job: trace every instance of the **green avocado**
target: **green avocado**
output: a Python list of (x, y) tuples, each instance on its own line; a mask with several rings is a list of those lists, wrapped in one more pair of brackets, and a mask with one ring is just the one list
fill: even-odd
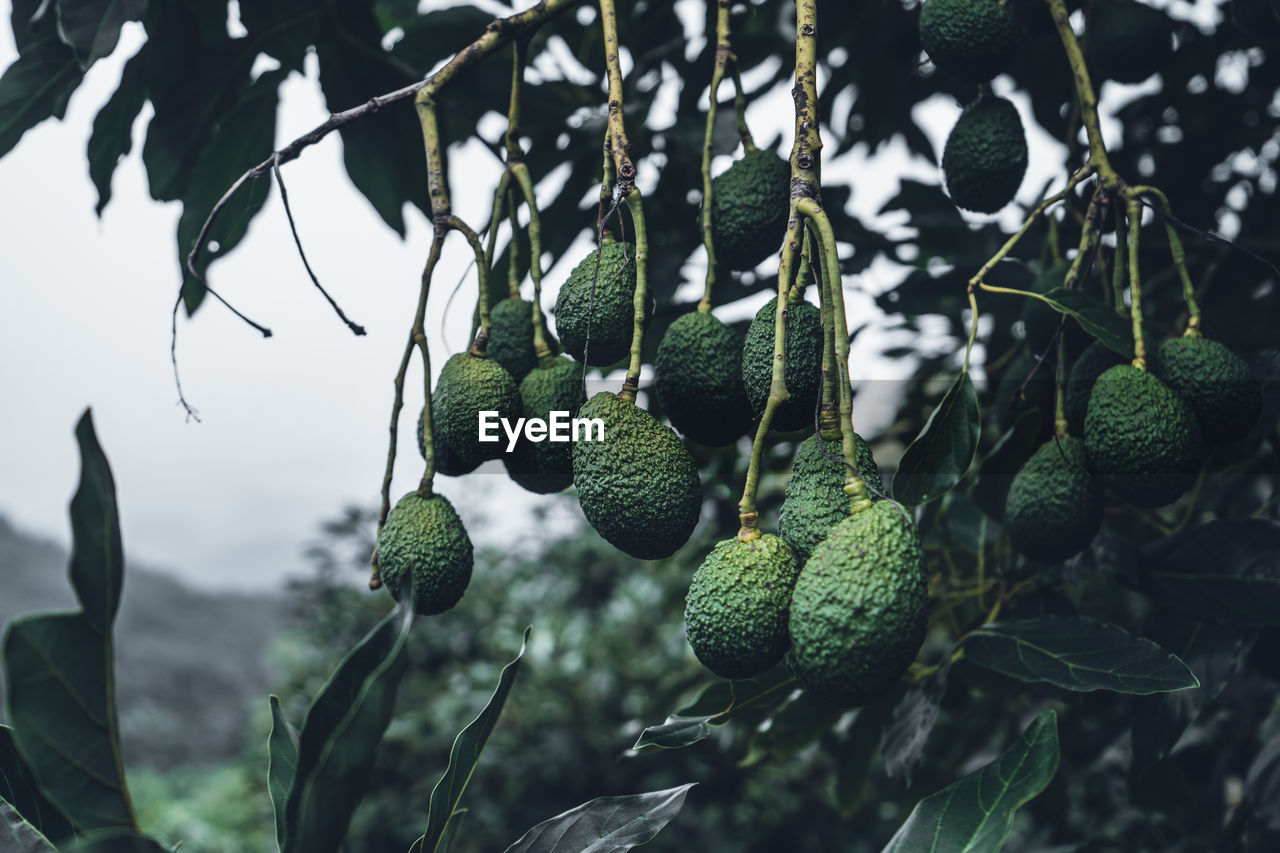
[(1188, 403), (1195, 414), (1205, 442), (1214, 445), (1228, 444), (1243, 438), (1251, 431), (1261, 412), (1261, 385), (1254, 377), (1247, 362), (1218, 341), (1200, 337), (1181, 337), (1166, 341), (1161, 347), (1157, 373), (1172, 389)]
[[(522, 435), (512, 451), (504, 454), (503, 459), (508, 473), (512, 480), (527, 490), (539, 494), (560, 492), (572, 484), (572, 447), (571, 443), (546, 440), (538, 442), (529, 441)], [(564, 356), (557, 356), (549, 366), (534, 368), (519, 385), (523, 417), (549, 420), (551, 411), (574, 413), (582, 396), (582, 366)]]
[[(498, 302), (490, 311), (491, 328), (487, 346), (487, 354), (505, 368), (519, 384), (538, 363), (534, 350), (534, 335), (532, 319), (533, 302), (509, 297)], [(553, 353), (557, 350), (554, 338), (547, 332), (547, 342)]]
[(1004, 523), (1016, 548), (1031, 559), (1049, 562), (1064, 560), (1084, 550), (1100, 529), (1104, 506), (1102, 482), (1087, 469), (1084, 441), (1069, 435), (1042, 444), (1014, 477), (1006, 498)]
[(397, 601), (400, 597), (401, 589), (407, 578), (411, 582), (413, 609), (420, 615), (431, 615), (450, 609), (460, 600), (470, 580), (473, 566), (473, 546), (460, 519), (448, 499), (440, 495), (423, 498), (414, 491), (402, 497), (390, 511), (378, 535), (377, 562), (383, 584)]
[[(1121, 356), (1097, 340), (1084, 349), (1068, 373), (1065, 389), (1065, 400), (1068, 422), (1073, 433), (1082, 434), (1088, 405), (1094, 384), (1099, 376), (1111, 367), (1130, 363), (1131, 359)], [(1159, 351), (1153, 344), (1152, 339), (1144, 333), (1147, 368), (1160, 377)]]
[[(812, 427), (822, 379), (821, 370), (823, 336), (819, 309), (806, 301), (800, 301), (787, 307), (787, 341), (784, 380), (791, 398), (776, 409), (771, 428), (781, 431), (792, 431)], [(743, 381), (752, 412), (758, 418), (765, 408), (771, 384), (774, 361), (775, 317), (777, 307), (776, 296), (758, 311), (748, 329), (743, 346), (741, 368)]]
[(480, 442), (479, 414), (486, 411), (497, 412), (496, 417), (516, 421), (521, 409), (518, 387), (510, 373), (492, 358), (478, 357), (464, 351), (450, 357), (444, 366), (438, 379), (434, 398), (433, 425), (443, 424), (442, 435), (450, 449), (467, 465), (499, 458), (503, 451), (502, 430), (497, 420), (492, 420), (490, 435), (498, 434), (498, 441)]
[(780, 662), (789, 645), (788, 619), (791, 594), (798, 572), (795, 557), (785, 542), (773, 534), (764, 534), (749, 543), (735, 538), (719, 542), (694, 573), (686, 600), (685, 617), (687, 638), (700, 662), (717, 675), (727, 679), (746, 678), (760, 674)]
[[(462, 476), (475, 470), (480, 464), (479, 460), (466, 462), (450, 449), (446, 435), (448, 418), (443, 416), (444, 411), (438, 395), (433, 395), (433, 447), (436, 472), (446, 476)], [(420, 412), (417, 427), (417, 443), (420, 454), (426, 459), (424, 429), (425, 407)]]
[(981, 213), (995, 213), (1012, 201), (1022, 182), (1028, 164), (1028, 149), (1022, 123), (1017, 110), (1011, 102), (1001, 97), (986, 95), (979, 98), (966, 107), (947, 137), (942, 154), (941, 166), (947, 190), (953, 203), (964, 209)]
[(1088, 13), (1085, 41), (1085, 58), (1098, 80), (1108, 79), (1123, 83), (1139, 83), (1163, 68), (1172, 56), (1173, 22), (1164, 12), (1135, 0), (1093, 0)]
[(712, 181), (712, 237), (717, 263), (733, 270), (751, 270), (770, 255), (778, 252), (783, 242), (790, 210), (790, 165), (772, 150), (758, 149), (747, 153)]
[[(837, 439), (820, 442), (819, 434), (814, 434), (799, 444), (794, 460), (792, 474), (787, 484), (778, 522), (779, 534), (795, 553), (798, 565), (803, 566), (813, 550), (850, 511), (850, 497), (843, 491), (848, 469), (843, 461), (841, 442)], [(857, 467), (860, 475), (872, 493), (873, 501), (884, 495), (885, 489), (870, 448), (860, 435), (855, 434)]]
[[(586, 354), (588, 364), (595, 366), (609, 366), (629, 354), (633, 334), (634, 314), (633, 303), (636, 284), (636, 247), (630, 242), (607, 242), (599, 252), (593, 251), (577, 265), (559, 291), (553, 311), (557, 334), (565, 352), (581, 362)], [(597, 254), (599, 259), (597, 276)]]
[(1095, 382), (1089, 401), (1084, 426), (1084, 437), (1089, 465), (1122, 498), (1139, 506), (1158, 507), (1172, 503), (1191, 486), (1202, 451), (1200, 432), (1194, 414), (1188, 404), (1155, 375), (1126, 364), (1107, 369)]
[(1007, 5), (993, 0), (927, 0), (919, 16), (919, 30), (921, 45), (935, 65), (960, 79), (973, 83), (985, 83), (1007, 68), (1013, 58), (1018, 41), (1014, 17)]
[(927, 630), (929, 598), (923, 551), (915, 526), (901, 505), (886, 499), (840, 522), (817, 547), (801, 571), (792, 596), (789, 625), (792, 650), (789, 661), (802, 686), (822, 698), (846, 706), (862, 705), (882, 694), (915, 660)]
[[(603, 420), (604, 440), (576, 440), (572, 445), (573, 479), (585, 517), (602, 537), (623, 552), (640, 559), (660, 559), (671, 555), (687, 541), (699, 519), (702, 501), (701, 482), (695, 462), (687, 448), (672, 429), (658, 422), (649, 412), (609, 392), (600, 392), (581, 406), (577, 418)], [(588, 430), (593, 439), (597, 432)]]
[(751, 413), (743, 385), (741, 369), (742, 335), (708, 312), (694, 311), (677, 318), (668, 328), (659, 344), (654, 362), (656, 396), (671, 423), (688, 439), (707, 446), (724, 446), (741, 437), (751, 423)]

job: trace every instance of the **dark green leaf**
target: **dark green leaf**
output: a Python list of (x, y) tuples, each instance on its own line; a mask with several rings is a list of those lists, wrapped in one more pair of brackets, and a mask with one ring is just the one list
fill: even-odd
[(858, 710), (855, 718), (846, 735), (836, 741), (831, 750), (831, 756), (837, 767), (832, 790), (834, 803), (841, 816), (847, 819), (855, 815), (864, 804), (873, 759), (881, 742), (885, 725), (892, 717), (897, 691), (893, 690), (889, 694)]
[(57, 0), (57, 17), (59, 37), (74, 49), (76, 57), (82, 68), (87, 70), (95, 61), (109, 55), (118, 43), (121, 27), (125, 22), (139, 20), (147, 5), (147, 0)]
[(84, 77), (71, 49), (50, 33), (27, 45), (21, 55), (0, 75), (0, 158), (12, 150), (27, 130), (51, 116), (60, 118), (64, 115), (68, 99)]
[(1084, 331), (1115, 352), (1127, 358), (1133, 357), (1133, 333), (1131, 323), (1102, 302), (1080, 290), (1056, 287), (1043, 294), (1044, 300), (1055, 310), (1073, 317)]
[(0, 725), (0, 798), (15, 808), (19, 815), (45, 836), (55, 841), (60, 841), (70, 836), (73, 831), (65, 816), (52, 805), (38, 788), (33, 773), (18, 753), (12, 728)]
[(531, 629), (526, 627), (521, 648), (516, 657), (503, 668), (495, 691), (482, 712), (458, 734), (452, 746), (448, 765), (445, 772), (432, 791), (422, 849), (426, 851), (436, 851), (450, 823), (454, 818), (458, 805), (505, 703), (519, 670)]
[(285, 841), (281, 849), (287, 853), (338, 851), (352, 814), (365, 790), (378, 745), (393, 714), (397, 689), (408, 662), (406, 644), (413, 622), (412, 607), (396, 607), (345, 657), (332, 677), (320, 691), (309, 710), (300, 735), (295, 776), (286, 804)]
[(885, 729), (881, 743), (881, 749), (887, 775), (892, 779), (901, 779), (910, 788), (912, 772), (921, 755), (938, 715), (947, 684), (951, 660), (948, 654), (939, 670), (907, 691), (891, 715), (892, 722)]
[(1150, 640), (1134, 636), (1120, 628), (1082, 618), (1041, 617), (1027, 620), (991, 623), (972, 631), (964, 641), (965, 660), (1024, 681), (1049, 683), (1074, 691), (1106, 690), (1140, 695), (1198, 687), (1197, 679), (1179, 658)]
[(955, 486), (965, 474), (977, 450), (980, 426), (980, 412), (974, 387), (967, 372), (962, 372), (929, 418), (921, 432), (904, 453), (893, 481), (893, 494), (895, 499), (907, 506), (915, 506), (937, 499)]
[[(392, 55), (416, 68), (424, 75), (430, 72), (438, 62), (449, 57), (466, 46), (478, 36), (493, 19), (492, 15), (470, 5), (459, 5), (451, 8), (431, 11), (426, 14), (417, 16), (403, 26), (404, 35), (392, 48)], [(504, 59), (511, 54), (508, 50), (501, 53)]]
[(635, 795), (597, 798), (536, 825), (507, 849), (507, 853), (622, 853), (652, 839), (678, 814), (693, 783), (689, 783), (675, 788)]
[(644, 730), (634, 745), (633, 749), (641, 749), (647, 747), (670, 748), (682, 748), (701, 741), (710, 735), (710, 716), (699, 716), (687, 717), (672, 714), (662, 724), (648, 727)]
[(632, 749), (653, 748), (682, 748), (704, 740), (710, 733), (710, 726), (726, 724), (738, 711), (767, 702), (777, 701), (785, 697), (796, 685), (794, 677), (784, 666), (779, 666), (755, 678), (732, 681), (722, 680), (713, 682), (704, 687), (694, 701), (679, 709), (662, 724), (648, 727), (642, 732)]
[(154, 840), (130, 830), (109, 830), (89, 833), (68, 849), (72, 853), (172, 853), (167, 849)]
[(790, 698), (769, 718), (767, 727), (755, 731), (752, 736), (747, 755), (742, 761), (741, 765), (749, 765), (768, 757), (781, 761), (787, 761), (821, 737), (847, 711), (843, 707), (824, 701), (808, 691), (802, 691)]
[(8, 702), (20, 753), (35, 774), (41, 789), (78, 830), (136, 827), (125, 786), (116, 712), (113, 701), (114, 681), (109, 634), (103, 635), (83, 612), (38, 615), (17, 620), (10, 625), (4, 644)]
[(0, 797), (0, 849), (6, 853), (56, 853), (56, 849), (42, 833), (22, 816), (6, 799)]
[(105, 456), (94, 431), (91, 412), (85, 411), (75, 429), (81, 460), (80, 484), (69, 506), (73, 538), (70, 570), (71, 580), (86, 618), (97, 632), (108, 636), (118, 610), (124, 571), (123, 554), (113, 478)]
[(90, 176), (99, 193), (95, 211), (100, 216), (111, 197), (112, 191), (111, 181), (119, 160), (130, 152), (132, 145), (132, 127), (146, 100), (146, 87), (144, 78), (145, 58), (139, 53), (126, 62), (119, 85), (95, 118), (87, 152)]
[(1056, 713), (1050, 710), (1041, 713), (1014, 743), (993, 762), (925, 799), (918, 804), (884, 849), (886, 853), (992, 853), (1000, 850), (1012, 826), (1015, 810), (1042, 792), (1055, 775), (1059, 760)]
[(52, 7), (45, 4), (44, 0), (13, 0), (11, 7), (10, 22), (15, 45), (20, 53), (25, 52), (27, 46), (40, 38), (41, 30), (48, 30), (44, 23), (52, 18)]
[(261, 45), (262, 50), (276, 59), (287, 69), (301, 71), (308, 46), (315, 42), (319, 22), (324, 12), (323, 7), (308, 0), (275, 0), (268, 2), (257, 1), (240, 3), (240, 19), (248, 31), (248, 38)]
[(293, 781), (298, 761), (297, 737), (283, 715), (278, 698), (273, 695), (268, 698), (273, 722), (268, 737), (268, 765), (267, 772), (268, 790), (272, 803), (275, 820), (277, 844), (282, 849), (285, 843), (285, 816), (290, 787)]
[(1017, 472), (1038, 447), (1040, 443), (1038, 432), (1043, 418), (1038, 408), (1020, 412), (1011, 428), (1003, 434), (980, 464), (978, 481), (973, 490), (973, 502), (980, 510), (993, 518), (1003, 519), (1005, 500), (1013, 479)]

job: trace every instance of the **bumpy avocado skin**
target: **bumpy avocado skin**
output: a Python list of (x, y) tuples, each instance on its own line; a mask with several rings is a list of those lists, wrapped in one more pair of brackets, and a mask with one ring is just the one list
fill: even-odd
[(1014, 18), (1008, 7), (993, 0), (927, 0), (920, 14), (919, 27), (921, 43), (929, 57), (937, 66), (961, 79), (974, 83), (985, 83), (1007, 68), (1013, 57), (1017, 44), (1017, 35)]
[(521, 410), (518, 386), (507, 370), (491, 358), (474, 356), (465, 351), (450, 357), (443, 367), (437, 383), (433, 424), (441, 423), (445, 426), (443, 436), (451, 450), (467, 465), (499, 458), (503, 453), (502, 428), (496, 424), (489, 432), (500, 436), (498, 441), (483, 442), (479, 441), (479, 412), (484, 411), (497, 411), (497, 417), (515, 421)]
[[(787, 312), (787, 361), (784, 378), (790, 399), (775, 410), (772, 428), (781, 431), (791, 431), (813, 426), (816, 405), (821, 387), (822, 332), (820, 310), (808, 302), (802, 301), (789, 306)], [(764, 410), (770, 389), (774, 359), (774, 338), (777, 301), (775, 297), (758, 311), (748, 329), (742, 351), (741, 372), (751, 410), (758, 417)]]
[(1201, 453), (1201, 435), (1194, 415), (1188, 404), (1153, 374), (1125, 364), (1106, 370), (1094, 384), (1085, 419), (1084, 437), (1089, 465), (1122, 498), (1139, 506), (1156, 507), (1172, 503), (1191, 486)]
[[(533, 302), (514, 298), (506, 298), (493, 305), (490, 312), (491, 326), (487, 354), (504, 367), (519, 384), (538, 363), (534, 350), (534, 338), (532, 318)], [(554, 353), (556, 348), (554, 339), (547, 333), (547, 341)]]
[[(801, 442), (795, 455), (791, 477), (787, 484), (778, 522), (779, 534), (794, 551), (798, 565), (803, 566), (812, 552), (838, 523), (850, 515), (850, 499), (843, 489), (847, 472), (843, 460), (840, 440), (824, 441), (820, 450), (819, 437), (815, 434)], [(868, 487), (883, 496), (885, 489), (869, 445), (855, 432), (856, 457), (859, 473)], [(878, 496), (872, 493), (872, 500), (879, 500)]]
[(1164, 12), (1135, 0), (1093, 0), (1086, 27), (1085, 55), (1090, 67), (1099, 79), (1109, 79), (1123, 83), (1138, 83), (1160, 70), (1172, 56), (1172, 22)]
[(671, 555), (687, 541), (698, 521), (702, 500), (701, 482), (694, 459), (676, 433), (639, 407), (608, 392), (600, 392), (584, 403), (576, 416), (587, 419), (600, 418), (604, 424), (604, 441), (575, 441), (572, 446), (573, 479), (584, 514), (595, 531), (620, 550), (638, 559), (660, 559)]
[(792, 596), (789, 626), (792, 648), (789, 662), (803, 687), (823, 698), (849, 707), (864, 704), (880, 694), (901, 675), (915, 659), (924, 640), (928, 618), (928, 587), (923, 554), (917, 530), (900, 505), (885, 499), (839, 523), (817, 547), (801, 571)]
[(790, 165), (772, 150), (758, 149), (746, 154), (712, 181), (712, 237), (717, 263), (733, 270), (751, 270), (782, 245), (789, 213)]
[(1244, 360), (1218, 341), (1205, 338), (1181, 337), (1166, 341), (1161, 347), (1158, 374), (1178, 395), (1188, 402), (1195, 414), (1205, 443), (1215, 445), (1228, 444), (1247, 436), (1261, 413), (1261, 386)]
[(449, 501), (439, 494), (424, 499), (414, 491), (402, 497), (389, 513), (378, 537), (378, 565), (383, 584), (398, 601), (404, 577), (412, 578), (412, 601), (415, 612), (421, 615), (431, 615), (450, 609), (460, 600), (470, 580), (473, 566), (473, 547), (463, 524)]
[[(632, 338), (634, 317), (633, 300), (636, 283), (636, 248), (632, 243), (612, 242), (604, 245), (600, 252), (599, 273), (596, 277), (596, 251), (591, 252), (575, 267), (559, 291), (553, 312), (557, 334), (565, 352), (579, 361), (583, 360), (590, 325), (589, 364), (593, 366), (609, 366), (628, 354)], [(593, 277), (595, 281), (594, 306), (592, 300)]]
[(707, 312), (695, 311), (679, 317), (669, 326), (658, 347), (654, 363), (655, 373), (654, 388), (663, 410), (676, 428), (691, 441), (710, 446), (725, 446), (743, 435), (750, 423), (751, 413), (741, 375), (742, 335)]
[[(545, 494), (561, 491), (572, 484), (572, 447), (571, 443), (546, 440), (539, 442), (527, 441), (522, 434), (513, 451), (504, 454), (503, 459), (510, 478), (524, 488), (534, 493)], [(520, 384), (523, 417), (548, 420), (552, 411), (575, 412), (581, 397), (581, 366), (565, 356), (558, 356), (549, 367), (538, 367), (531, 371)]]
[(949, 134), (944, 147), (941, 164), (947, 189), (953, 203), (962, 208), (979, 213), (995, 213), (1012, 201), (1022, 182), (1028, 162), (1028, 150), (1024, 130), (1017, 110), (1008, 99), (988, 95), (980, 98), (966, 107)]
[[(1130, 360), (1114, 352), (1098, 341), (1094, 341), (1080, 355), (1072, 367), (1067, 378), (1065, 399), (1068, 422), (1073, 433), (1082, 434), (1090, 396), (1097, 378), (1109, 368), (1122, 364), (1128, 364)], [(1159, 364), (1159, 351), (1144, 332), (1148, 369), (1157, 376), (1161, 375)]]
[(687, 596), (685, 614), (687, 638), (700, 662), (717, 675), (728, 679), (752, 677), (766, 671), (781, 661), (789, 645), (788, 620), (791, 594), (798, 572), (796, 560), (791, 550), (783, 540), (773, 534), (764, 534), (750, 542), (742, 542), (735, 538), (719, 542), (694, 574)]
[(1042, 444), (1014, 477), (1006, 499), (1004, 523), (1016, 548), (1030, 558), (1047, 562), (1062, 561), (1084, 550), (1100, 529), (1105, 501), (1101, 481), (1087, 469), (1084, 441), (1069, 435)]
[[(433, 395), (433, 429), (432, 433), (435, 467), (435, 472), (447, 476), (462, 476), (475, 470), (480, 464), (479, 459), (469, 462), (462, 459), (450, 449), (446, 435), (447, 429), (447, 417), (444, 417), (445, 408), (441, 404), (439, 395)], [(420, 454), (426, 459), (424, 428), (425, 407), (420, 413), (417, 426), (417, 443)]]

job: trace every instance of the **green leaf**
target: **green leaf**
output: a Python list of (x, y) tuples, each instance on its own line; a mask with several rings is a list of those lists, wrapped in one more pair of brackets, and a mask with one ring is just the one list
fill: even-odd
[(422, 851), (437, 851), (450, 823), (458, 813), (458, 805), (474, 771), (490, 735), (498, 719), (518, 673), (531, 630), (526, 627), (520, 652), (501, 671), (497, 687), (483, 711), (456, 736), (451, 751), (447, 769), (432, 791), (429, 804), (427, 822), (422, 844)]
[(7, 726), (0, 725), (0, 798), (12, 806), (20, 816), (46, 837), (58, 842), (72, 835), (74, 831), (66, 818), (44, 795), (37, 786), (34, 774), (18, 753), (13, 729)]
[(62, 118), (70, 97), (84, 77), (72, 51), (53, 34), (49, 34), (29, 44), (0, 77), (0, 158), (12, 150), (27, 130), (51, 116)]
[(852, 818), (864, 804), (873, 759), (882, 740), (882, 732), (895, 706), (892, 700), (895, 690), (859, 710), (847, 733), (835, 743), (830, 752), (836, 771), (831, 793), (836, 808), (844, 819)]
[(921, 432), (904, 453), (893, 481), (893, 497), (906, 506), (916, 506), (939, 498), (959, 483), (973, 459), (978, 447), (980, 424), (980, 412), (975, 389), (967, 372), (962, 372), (929, 418)]
[(1054, 310), (1074, 318), (1085, 332), (1099, 341), (1108, 348), (1126, 358), (1132, 358), (1134, 350), (1133, 332), (1130, 321), (1118, 314), (1104, 303), (1080, 290), (1056, 287), (1041, 295), (1044, 301)]
[(72, 853), (172, 853), (167, 849), (150, 838), (130, 830), (109, 830), (89, 833), (73, 845), (66, 849)]
[(81, 67), (86, 70), (99, 59), (109, 55), (117, 45), (122, 25), (126, 22), (140, 20), (147, 5), (147, 0), (57, 0), (57, 20), (59, 37), (74, 50)]
[(21, 755), (34, 772), (42, 790), (78, 831), (114, 827), (137, 828), (125, 787), (116, 711), (113, 703), (114, 683), (109, 634), (104, 635), (83, 612), (37, 615), (14, 621), (7, 632), (3, 648), (10, 714)]
[(1000, 850), (1012, 827), (1014, 812), (1041, 792), (1053, 778), (1060, 760), (1055, 711), (1049, 710), (1038, 715), (1017, 740), (993, 762), (919, 802), (884, 849), (884, 853), (993, 853)]
[(507, 853), (621, 853), (652, 839), (680, 812), (688, 792), (694, 782), (673, 788), (635, 795), (596, 798), (534, 826), (507, 849)]
[(1013, 479), (1022, 466), (1040, 445), (1039, 432), (1043, 417), (1039, 409), (1034, 408), (1020, 413), (1011, 428), (1000, 437), (980, 464), (978, 480), (973, 490), (973, 502), (983, 512), (995, 519), (1003, 518), (1006, 498)]
[(797, 695), (791, 697), (770, 717), (767, 727), (756, 729), (751, 738), (746, 757), (739, 763), (744, 766), (753, 764), (767, 757), (780, 761), (787, 761), (824, 735), (827, 731), (848, 710), (838, 705), (825, 701), (808, 691), (800, 691)]
[(146, 100), (147, 93), (144, 72), (146, 59), (143, 53), (146, 46), (126, 63), (118, 86), (97, 114), (86, 150), (90, 176), (98, 192), (98, 200), (94, 213), (101, 215), (112, 195), (111, 181), (118, 163), (132, 148), (132, 127)]
[(40, 38), (44, 23), (49, 17), (50, 9), (43, 0), (14, 0), (11, 4), (10, 24), (16, 47), (19, 53), (25, 52), (27, 46)]
[(920, 683), (909, 689), (894, 709), (881, 741), (881, 751), (885, 765), (885, 770), (890, 779), (902, 779), (909, 788), (913, 771), (920, 757), (937, 718), (948, 681), (951, 659), (949, 653), (939, 670)]
[(322, 688), (308, 711), (299, 740), (296, 771), (285, 807), (285, 853), (338, 851), (351, 817), (366, 788), (375, 757), (376, 749), (392, 717), (397, 689), (408, 662), (406, 644), (414, 619), (412, 608), (400, 606), (391, 611), (341, 662), (336, 672)]
[(70, 568), (71, 580), (85, 616), (96, 631), (108, 635), (119, 607), (124, 570), (122, 546), (114, 483), (110, 468), (94, 431), (91, 414), (87, 409), (77, 424), (75, 432), (81, 458), (80, 483), (70, 505), (72, 544)]
[(0, 797), (0, 849), (7, 853), (56, 853), (56, 849), (40, 831), (23, 817), (6, 799)]
[(1120, 628), (1078, 617), (1064, 618), (1050, 616), (1017, 621), (991, 623), (972, 631), (964, 641), (965, 660), (1027, 682), (1044, 682), (1075, 691), (1107, 690), (1139, 695), (1180, 690), (1200, 686), (1195, 677), (1179, 658), (1150, 640), (1134, 636)]
[(713, 681), (704, 687), (694, 701), (679, 709), (662, 724), (648, 727), (643, 731), (632, 749), (657, 748), (684, 748), (709, 737), (711, 726), (727, 723), (738, 712), (764, 702), (780, 700), (797, 685), (793, 675), (783, 666), (777, 666), (768, 672), (751, 679)]
[(296, 735), (283, 716), (278, 697), (271, 695), (269, 699), (272, 721), (272, 726), (268, 736), (268, 790), (272, 803), (275, 820), (277, 844), (282, 849), (285, 843), (285, 817), (287, 800), (298, 762), (298, 748)]

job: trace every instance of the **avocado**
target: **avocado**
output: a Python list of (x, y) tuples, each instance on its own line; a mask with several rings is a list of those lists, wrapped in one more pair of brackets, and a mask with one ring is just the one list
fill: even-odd
[(514, 422), (521, 410), (518, 387), (509, 372), (493, 359), (474, 355), (467, 350), (450, 357), (442, 368), (433, 401), (433, 427), (443, 424), (442, 435), (450, 449), (467, 465), (499, 458), (505, 445), (501, 439), (502, 431), (496, 420), (491, 420), (499, 437), (497, 441), (481, 442), (479, 435), (480, 412), (496, 412), (496, 418), (504, 418)]
[(1018, 42), (1014, 17), (1007, 5), (993, 0), (927, 0), (919, 15), (919, 32), (921, 44), (931, 61), (946, 72), (970, 83), (985, 83), (1009, 67)]
[(707, 446), (724, 446), (741, 437), (751, 423), (751, 414), (742, 380), (741, 359), (743, 335), (708, 312), (695, 311), (679, 317), (670, 325), (659, 344), (654, 362), (656, 396), (671, 423), (688, 439)]
[[(1065, 390), (1065, 408), (1072, 433), (1082, 434), (1089, 400), (1097, 378), (1110, 367), (1130, 363), (1130, 359), (1118, 354), (1098, 341), (1094, 341), (1082, 351), (1068, 374)], [(1147, 366), (1155, 375), (1160, 376), (1159, 351), (1153, 344), (1152, 338), (1144, 333), (1144, 338)]]
[[(614, 364), (629, 353), (633, 333), (634, 315), (633, 302), (636, 283), (636, 247), (630, 242), (606, 242), (598, 253), (594, 250), (577, 265), (559, 291), (553, 311), (557, 335), (565, 352), (581, 362), (585, 353), (591, 366), (606, 366)], [(599, 259), (597, 276), (597, 255)]]
[[(843, 459), (840, 439), (819, 442), (821, 437), (815, 433), (799, 444), (794, 460), (792, 474), (787, 484), (778, 522), (779, 534), (795, 553), (798, 565), (803, 566), (813, 550), (828, 535), (832, 528), (850, 514), (850, 497), (843, 491), (848, 471)], [(870, 448), (860, 435), (855, 434), (857, 469), (869, 489), (873, 501), (884, 495), (885, 489)]]
[[(450, 449), (445, 435), (447, 428), (447, 418), (443, 417), (444, 409), (440, 402), (439, 396), (433, 394), (433, 442), (435, 469), (437, 473), (447, 476), (460, 476), (473, 472), (479, 465), (481, 460), (465, 461)], [(420, 412), (417, 427), (417, 445), (421, 455), (426, 459), (424, 428), (425, 407)]]
[[(532, 318), (533, 305), (531, 301), (508, 297), (492, 307), (490, 314), (491, 322), (490, 336), (487, 345), (487, 354), (505, 368), (519, 384), (537, 364), (537, 357), (534, 350), (534, 334)], [(557, 351), (554, 339), (549, 333), (545, 335), (552, 352)]]
[[(572, 445), (573, 479), (585, 517), (602, 537), (623, 552), (640, 559), (659, 559), (672, 554), (687, 542), (699, 518), (702, 501), (701, 482), (695, 462), (686, 447), (673, 430), (657, 421), (649, 412), (609, 392), (600, 392), (581, 406), (577, 418), (603, 420), (604, 440), (576, 440)], [(597, 432), (587, 429), (593, 439)]]
[(1173, 22), (1164, 12), (1134, 0), (1093, 0), (1087, 18), (1084, 50), (1086, 61), (1099, 80), (1108, 79), (1123, 83), (1139, 83), (1162, 69), (1172, 57)]
[(717, 264), (732, 270), (751, 270), (771, 254), (778, 252), (784, 240), (790, 209), (790, 165), (772, 150), (758, 149), (747, 153), (712, 181), (712, 238)]
[[(790, 399), (775, 410), (772, 427), (779, 431), (792, 431), (812, 427), (822, 379), (821, 370), (823, 339), (820, 310), (805, 300), (787, 306), (787, 339), (784, 378)], [(776, 296), (758, 311), (748, 329), (743, 346), (741, 367), (743, 380), (751, 410), (758, 419), (766, 405), (771, 383), (774, 362), (775, 316), (777, 308)]]
[(730, 679), (753, 677), (769, 669), (781, 661), (789, 645), (788, 620), (791, 592), (798, 574), (795, 557), (785, 542), (773, 534), (763, 534), (748, 543), (735, 538), (719, 542), (695, 572), (687, 595), (685, 613), (687, 639), (700, 662), (717, 675)]
[[(557, 493), (572, 484), (572, 443), (546, 440), (531, 442), (522, 434), (512, 451), (503, 455), (507, 471), (512, 480), (527, 490), (539, 494)], [(519, 385), (523, 417), (549, 420), (551, 411), (574, 413), (582, 396), (582, 366), (561, 354), (548, 366), (534, 368)]]
[(1022, 182), (1028, 164), (1028, 150), (1024, 130), (1016, 107), (1008, 99), (985, 94), (966, 107), (947, 137), (942, 154), (941, 165), (947, 190), (953, 203), (964, 209), (981, 213), (995, 213), (1012, 201)]
[(899, 503), (884, 499), (840, 522), (814, 551), (800, 573), (792, 597), (789, 625), (792, 650), (789, 662), (803, 687), (823, 699), (847, 706), (862, 705), (877, 697), (902, 675), (917, 656), (927, 630), (929, 597), (923, 550), (914, 524)]
[(1049, 562), (1064, 560), (1084, 550), (1100, 529), (1104, 506), (1102, 482), (1087, 469), (1084, 442), (1076, 437), (1068, 435), (1044, 442), (1014, 477), (1006, 498), (1004, 522), (1015, 547), (1031, 559)]
[(473, 546), (460, 519), (448, 499), (440, 495), (423, 498), (414, 491), (402, 497), (390, 511), (379, 533), (377, 547), (377, 564), (383, 584), (397, 601), (407, 577), (411, 584), (413, 609), (420, 615), (432, 615), (452, 608), (460, 599), (468, 586), (473, 566)]
[(1083, 427), (1088, 464), (1113, 491), (1129, 502), (1146, 507), (1159, 507), (1173, 502), (1191, 486), (1202, 450), (1200, 431), (1190, 406), (1167, 385), (1150, 372), (1123, 364), (1108, 369), (1094, 382)]
[(1195, 415), (1205, 442), (1214, 445), (1229, 444), (1244, 437), (1251, 431), (1261, 412), (1261, 385), (1254, 377), (1247, 362), (1220, 342), (1202, 337), (1181, 337), (1168, 340), (1160, 348), (1158, 376), (1189, 404)]

